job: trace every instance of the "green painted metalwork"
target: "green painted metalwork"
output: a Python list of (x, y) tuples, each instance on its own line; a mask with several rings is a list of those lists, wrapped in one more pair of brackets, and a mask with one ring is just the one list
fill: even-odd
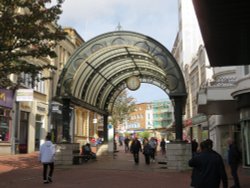
[(180, 68), (174, 57), (172, 55), (165, 47), (155, 40), (147, 36), (138, 33), (127, 31), (116, 31), (100, 35), (85, 43), (73, 54), (65, 66), (60, 77), (57, 90), (57, 96), (65, 96), (73, 98), (76, 103), (77, 99), (83, 107), (90, 107), (103, 114), (111, 112), (115, 100), (122, 90), (126, 89), (126, 80), (132, 76), (137, 76), (141, 83), (147, 83), (155, 85), (163, 90), (172, 98), (177, 97), (186, 97), (186, 92), (184, 79)]

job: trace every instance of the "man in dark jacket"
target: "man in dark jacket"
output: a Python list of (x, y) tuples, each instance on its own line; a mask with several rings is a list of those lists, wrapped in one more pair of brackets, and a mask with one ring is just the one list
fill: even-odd
[(134, 158), (135, 164), (138, 164), (139, 162), (139, 151), (142, 151), (141, 144), (139, 140), (138, 141), (137, 137), (135, 137), (132, 142), (131, 145), (130, 150), (132, 154), (133, 152), (133, 156)]
[(124, 138), (125, 151), (126, 152), (130, 151), (129, 150), (129, 144), (130, 140), (127, 135), (125, 139)]
[(195, 187), (196, 188), (219, 188), (220, 186), (220, 182), (221, 180), (223, 184), (223, 188), (227, 188), (228, 187), (228, 183), (227, 176), (225, 170), (224, 164), (222, 158), (218, 153), (211, 149), (211, 140), (208, 140), (201, 142), (200, 146), (201, 152), (193, 157), (189, 162), (189, 166), (194, 168), (194, 170), (192, 176), (192, 181), (191, 186)]
[(231, 174), (234, 180), (234, 186), (231, 187), (233, 188), (240, 188), (240, 185), (237, 171), (238, 169), (239, 163), (240, 165), (241, 156), (239, 151), (236, 145), (233, 140), (234, 139), (229, 138), (228, 141), (229, 148), (228, 153), (228, 163), (230, 167), (231, 171)]

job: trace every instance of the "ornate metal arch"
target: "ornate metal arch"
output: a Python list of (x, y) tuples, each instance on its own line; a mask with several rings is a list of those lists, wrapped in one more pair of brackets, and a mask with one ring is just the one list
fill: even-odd
[(176, 97), (186, 97), (186, 92), (184, 78), (177, 62), (170, 52), (162, 45), (160, 43), (149, 37), (138, 33), (127, 31), (115, 31), (98, 36), (83, 44), (71, 57), (65, 66), (60, 77), (57, 89), (57, 96), (70, 97), (85, 107), (90, 107), (102, 113), (107, 113), (111, 111), (113, 102), (122, 90), (126, 88), (126, 80), (132, 76), (137, 76), (142, 83), (148, 83), (156, 85), (165, 91), (171, 98)]

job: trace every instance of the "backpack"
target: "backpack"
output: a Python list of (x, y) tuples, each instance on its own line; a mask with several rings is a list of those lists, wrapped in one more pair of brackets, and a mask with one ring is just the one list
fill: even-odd
[(150, 139), (149, 144), (154, 150), (156, 147), (156, 141), (152, 140), (151, 141)]

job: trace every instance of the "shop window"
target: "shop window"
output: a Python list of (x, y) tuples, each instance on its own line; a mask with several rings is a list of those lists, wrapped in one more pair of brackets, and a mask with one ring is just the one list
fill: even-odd
[(38, 151), (40, 146), (40, 140), (44, 138), (41, 137), (42, 135), (41, 131), (42, 133), (43, 121), (43, 116), (39, 115), (36, 115), (36, 119), (35, 134), (35, 150)]
[(10, 141), (10, 131), (9, 133), (10, 129), (9, 125), (10, 119), (10, 111), (5, 109), (0, 109), (0, 142), (3, 141)]

